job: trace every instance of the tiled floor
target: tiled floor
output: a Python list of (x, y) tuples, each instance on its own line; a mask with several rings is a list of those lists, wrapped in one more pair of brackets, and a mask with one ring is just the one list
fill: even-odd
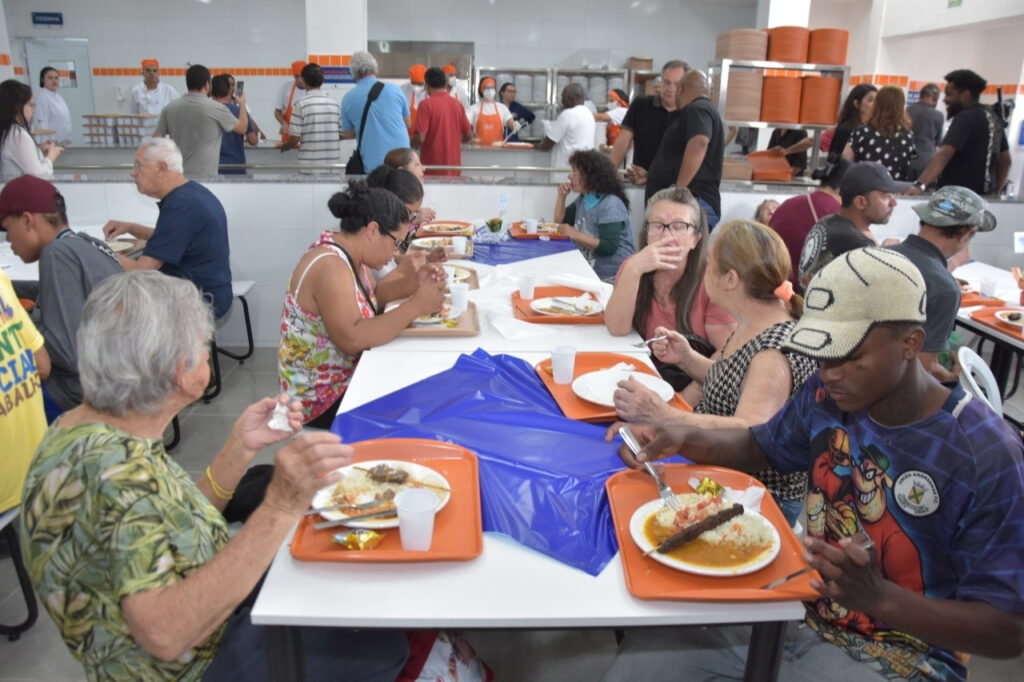
[[(615, 654), (615, 638), (609, 630), (494, 631), (467, 632), (467, 637), (495, 673), (497, 680), (528, 681), (598, 680)], [(274, 349), (258, 349), (255, 355), (243, 365), (223, 358), (224, 385), (222, 394), (209, 405), (198, 403), (182, 412), (182, 441), (172, 453), (189, 472), (198, 476), (207, 464), (214, 449), (222, 443), (233, 421), (244, 407), (260, 397), (275, 394), (277, 387)], [(43, 611), (36, 625), (14, 643), (0, 638), (0, 681), (51, 682), (85, 679), (80, 667), (65, 648), (50, 618)], [(4, 556), (0, 561), (0, 622), (11, 623), (24, 618), (24, 607), (10, 557)], [(998, 682), (1024, 679), (1024, 657), (1007, 661), (998, 661), (974, 657), (971, 666), (971, 682)], [(1009, 405), (1015, 415), (1023, 414), (1024, 398), (1016, 397)], [(273, 450), (269, 449), (258, 456), (257, 463), (272, 462)]]

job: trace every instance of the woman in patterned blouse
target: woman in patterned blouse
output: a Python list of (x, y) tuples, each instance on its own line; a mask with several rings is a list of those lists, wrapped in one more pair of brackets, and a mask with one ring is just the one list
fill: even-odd
[[(814, 362), (803, 356), (780, 349), (802, 311), (803, 302), (789, 283), (790, 257), (783, 240), (771, 229), (749, 220), (734, 220), (719, 226), (710, 248), (704, 283), (711, 300), (735, 318), (737, 327), (720, 351), (709, 360), (694, 351), (680, 333), (663, 327), (655, 331), (668, 337), (650, 345), (659, 361), (676, 364), (703, 386), (703, 396), (692, 414), (674, 409), (637, 381), (622, 382), (614, 397), (618, 415), (627, 421), (689, 424), (706, 428), (745, 428), (768, 421), (817, 368)], [(782, 476), (772, 470), (758, 473), (792, 524), (799, 514), (806, 494), (807, 478), (805, 473)]]
[(902, 89), (895, 86), (884, 86), (878, 91), (870, 118), (866, 124), (859, 127), (855, 130), (843, 152), (843, 156), (856, 162), (863, 161), (877, 161), (884, 165), (896, 181), (909, 179), (910, 160), (918, 156), (910, 127), (911, 122), (905, 108), (905, 97)]

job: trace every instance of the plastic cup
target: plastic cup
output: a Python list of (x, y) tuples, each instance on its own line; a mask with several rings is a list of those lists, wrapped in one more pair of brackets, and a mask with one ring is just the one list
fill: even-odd
[(994, 296), (997, 282), (991, 279), (983, 279), (980, 283), (980, 291), (981, 295), (987, 298)]
[(454, 266), (447, 265), (443, 266), (446, 277), (446, 283), (449, 288), (454, 284), (455, 280), (455, 270)]
[(422, 488), (411, 488), (402, 491), (395, 495), (394, 500), (399, 522), (400, 541), (403, 549), (409, 551), (425, 551), (431, 549), (434, 520), (440, 501), (437, 495), (429, 490)]
[(525, 225), (526, 233), (530, 235), (537, 234), (538, 228), (538, 220), (534, 219), (525, 219)]
[(574, 377), (574, 365), (576, 350), (573, 346), (557, 346), (551, 350), (552, 362), (552, 369), (553, 379), (556, 384), (571, 384)]
[(464, 281), (459, 283), (453, 283), (449, 285), (453, 310), (462, 311), (468, 309), (468, 302), (469, 284)]
[(463, 236), (452, 236), (452, 251), (454, 255), (465, 255), (467, 247), (467, 237)]
[(532, 300), (535, 295), (535, 284), (536, 278), (531, 275), (519, 275), (518, 283), (520, 298), (524, 300)]

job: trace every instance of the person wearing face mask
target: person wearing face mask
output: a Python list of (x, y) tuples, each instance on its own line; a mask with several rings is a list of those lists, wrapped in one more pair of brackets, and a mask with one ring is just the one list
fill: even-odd
[(446, 81), (445, 88), (448, 94), (459, 101), (466, 110), (470, 105), (468, 93), (458, 82), (457, 71), (457, 67), (453, 64), (449, 63), (442, 68)]
[(414, 64), (409, 69), (409, 82), (399, 86), (409, 103), (410, 115), (408, 129), (411, 138), (414, 131), (417, 109), (420, 103), (425, 99), (426, 95), (425, 84), (424, 79), (427, 67), (422, 64)]
[(628, 97), (622, 89), (612, 89), (609, 94), (606, 112), (594, 113), (595, 121), (603, 121), (609, 123), (606, 132), (607, 148), (613, 147), (621, 131), (621, 124), (628, 110)]
[(472, 128), (475, 141), (481, 145), (491, 145), (500, 146), (503, 142), (506, 128), (517, 131), (521, 125), (514, 118), (511, 112), (504, 104), (495, 101), (496, 89), (496, 83), (493, 78), (485, 77), (480, 82), (478, 90), (481, 100), (471, 106), (467, 114)]

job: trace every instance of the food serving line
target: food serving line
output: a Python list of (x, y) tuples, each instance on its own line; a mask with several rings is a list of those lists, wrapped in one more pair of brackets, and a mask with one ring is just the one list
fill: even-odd
[[(582, 360), (614, 352), (639, 368), (651, 366), (638, 334), (613, 338), (602, 324), (533, 324), (517, 318), (511, 304), (519, 275), (535, 275), (540, 296), (543, 285), (574, 286), (599, 298), (608, 292), (577, 249), (492, 267), (468, 261), (454, 264), (475, 269), (479, 286), (469, 297), (481, 329), (475, 336), (404, 336), (362, 354), (332, 428), (350, 442), (373, 440), (362, 453), (382, 454), (381, 438), (427, 437), (439, 447), (473, 451), (472, 462), (480, 461), (478, 492), (482, 500), (483, 534), (468, 521), (456, 530), (450, 518), (466, 514), (466, 499), (457, 507), (462, 482), (452, 482), (451, 504), (438, 513), (434, 544), (453, 545), (446, 533), (463, 532), (461, 561), (426, 554), (374, 560), (370, 552), (336, 549), (328, 556), (327, 544), (302, 544), (310, 537), (300, 525), (300, 542), (286, 541), (273, 561), (252, 611), (253, 623), (268, 626), (268, 650), (273, 680), (301, 679), (301, 642), (293, 627), (418, 629), (614, 628), (675, 625), (754, 624), (745, 679), (776, 679), (785, 622), (803, 618), (802, 598), (811, 597), (806, 577), (770, 592), (739, 588), (770, 582), (801, 566), (798, 542), (781, 518), (765, 513), (783, 532), (783, 551), (772, 565), (745, 579), (690, 576), (644, 559), (636, 545), (622, 546), (633, 569), (623, 568), (609, 525), (623, 525), (624, 499), (633, 494), (635, 507), (658, 496), (652, 480), (638, 472), (623, 472), (613, 444), (603, 443), (604, 427), (566, 419), (544, 387), (543, 368), (555, 345), (577, 348), (577, 374)], [(687, 469), (672, 466), (666, 477), (677, 491), (685, 490)], [(393, 444), (388, 458), (417, 457), (408, 442)], [(741, 485), (746, 475), (718, 472), (726, 485)], [(605, 479), (614, 481), (615, 500), (605, 496)], [(297, 560), (296, 553), (318, 560)], [(662, 580), (646, 581), (645, 572)]]

